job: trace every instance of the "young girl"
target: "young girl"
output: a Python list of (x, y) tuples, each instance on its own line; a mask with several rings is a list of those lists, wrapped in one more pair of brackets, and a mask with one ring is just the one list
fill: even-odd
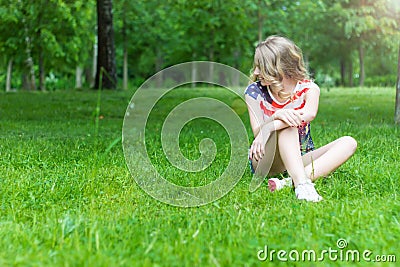
[(281, 189), (286, 186), (295, 186), (295, 196), (300, 200), (316, 202), (321, 201), (322, 197), (317, 193), (312, 182), (320, 177), (326, 176), (337, 168), (353, 155), (358, 144), (353, 138), (348, 136), (342, 137), (326, 145), (314, 150), (314, 146), (310, 132), (310, 123), (316, 116), (318, 109), (320, 90), (316, 84), (308, 79), (301, 50), (289, 39), (277, 36), (270, 36), (256, 47), (252, 75), (253, 83), (248, 86), (245, 92), (245, 97), (249, 112), (252, 130), (255, 138), (249, 150), (249, 155), (252, 171), (261, 176), (272, 175), (287, 171), (290, 177), (283, 179), (272, 178), (268, 180), (268, 185), (271, 192)]

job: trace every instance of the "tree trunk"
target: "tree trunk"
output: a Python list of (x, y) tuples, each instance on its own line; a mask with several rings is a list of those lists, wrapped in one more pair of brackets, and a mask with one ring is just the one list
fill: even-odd
[(122, 33), (123, 39), (123, 90), (127, 90), (128, 88), (128, 48), (127, 33), (126, 12), (126, 8), (125, 6), (126, 2), (124, 2), (123, 19)]
[(25, 73), (22, 73), (21, 78), (22, 89), (25, 90), (31, 90), (30, 86), (29, 75), (27, 72), (23, 72)]
[(304, 64), (306, 67), (307, 70), (308, 68), (310, 72), (311, 77), (313, 74), (311, 72), (313, 71), (309, 69), (309, 62), (309, 58), (308, 53), (304, 53), (303, 56)]
[[(191, 78), (192, 84), (191, 82), (191, 87), (194, 88), (196, 87), (197, 75), (197, 64), (193, 64), (192, 62), (191, 66), (192, 64), (191, 73)], [(196, 58), (196, 54), (194, 52), (193, 54), (193, 60), (197, 59)]]
[(95, 85), (96, 76), (97, 68), (97, 64), (98, 46), (98, 37), (96, 34), (95, 43), (93, 45), (93, 58), (92, 71), (92, 75), (90, 81), (90, 86), (92, 89)]
[[(241, 52), (240, 54), (240, 49), (236, 49), (234, 52), (234, 68), (238, 70), (240, 66), (240, 58)], [(235, 71), (234, 77), (233, 78), (232, 85), (236, 87), (239, 87), (239, 82), (240, 76), (239, 78), (239, 73)]]
[(10, 92), (11, 90), (12, 71), (13, 63), (13, 59), (11, 58), (8, 63), (7, 71), (6, 84), (6, 92)]
[(23, 82), (23, 88), (27, 90), (36, 90), (36, 85), (34, 67), (31, 50), (32, 45), (31, 41), (29, 25), (28, 24), (26, 19), (27, 15), (28, 17), (26, 9), (27, 8), (21, 0), (18, 0), (19, 7), (22, 11), (22, 24), (24, 32), (25, 46), (26, 60), (25, 62), (26, 64), (24, 69), (22, 78)]
[(340, 61), (340, 66), (341, 82), (340, 81), (341, 85), (341, 86), (345, 86), (346, 84), (345, 80), (346, 68), (346, 63), (344, 59), (342, 58)]
[(262, 7), (262, 0), (259, 0), (258, 3), (258, 41), (261, 42), (263, 41), (263, 19), (262, 14), (261, 12), (265, 12), (264, 11), (261, 7)]
[(400, 44), (399, 46), (398, 63), (397, 77), (396, 90), (396, 96), (395, 113), (395, 123), (400, 124)]
[[(41, 27), (39, 27), (37, 31), (37, 37), (39, 48), (38, 46), (39, 60), (39, 89), (42, 91), (46, 91), (45, 72), (43, 49), (43, 47), (42, 32)], [(42, 24), (41, 19), (42, 21), (43, 6), (47, 6), (48, 2), (49, 1), (45, 0), (42, 4), (38, 14), (38, 25)]]
[(354, 83), (353, 85), (353, 64), (351, 58), (349, 61), (349, 74), (348, 72), (349, 78), (348, 76), (349, 80), (349, 87), (353, 87)]
[(77, 89), (81, 89), (82, 87), (82, 80), (83, 68), (81, 66), (77, 66), (76, 69), (76, 79), (75, 88)]
[(45, 73), (44, 60), (43, 53), (44, 52), (40, 51), (39, 58), (39, 87), (41, 91), (46, 91), (45, 76), (46, 76)]
[(84, 86), (89, 86), (91, 89), (93, 86), (93, 84), (94, 78), (92, 74), (93, 74), (92, 69), (90, 66), (86, 66), (83, 71), (84, 78), (83, 83), (84, 84), (86, 85)]
[(36, 90), (36, 84), (34, 67), (33, 60), (31, 56), (30, 49), (29, 52), (27, 50), (28, 59), (27, 57), (26, 64), (26, 68), (27, 76), (26, 85), (25, 89), (30, 90)]
[[(214, 62), (214, 40), (213, 35), (214, 37), (214, 31), (212, 34), (212, 41), (211, 46), (209, 52), (209, 60), (212, 62)], [(214, 64), (210, 64), (209, 68), (209, 72), (208, 77), (209, 81), (214, 81)], [(213, 84), (209, 84), (209, 86), (214, 86)]]
[[(156, 58), (155, 67), (156, 73), (157, 73), (162, 70), (164, 60), (163, 59), (162, 53), (160, 48), (161, 47), (157, 46), (156, 51)], [(162, 73), (160, 73), (157, 75), (156, 82), (156, 86), (159, 88), (161, 88), (163, 83), (163, 77)]]
[(31, 38), (27, 35), (28, 33), (27, 27), (25, 30), (26, 36), (25, 35), (26, 45), (26, 50), (25, 50), (27, 58), (26, 61), (26, 71), (28, 75), (26, 82), (27, 82), (26, 85), (25, 89), (30, 90), (36, 90), (36, 86), (35, 73), (33, 59), (31, 55)]
[(128, 52), (126, 46), (124, 49), (123, 70), (123, 90), (127, 90), (128, 88)]
[(116, 89), (117, 85), (117, 77), (115, 57), (114, 31), (113, 26), (112, 0), (97, 0), (97, 12), (98, 22), (97, 26), (98, 30), (98, 48), (97, 67), (95, 83), (95, 88)]
[(364, 60), (364, 49), (360, 40), (359, 49), (359, 59), (360, 71), (359, 82), (359, 86), (362, 87), (364, 86), (365, 77)]

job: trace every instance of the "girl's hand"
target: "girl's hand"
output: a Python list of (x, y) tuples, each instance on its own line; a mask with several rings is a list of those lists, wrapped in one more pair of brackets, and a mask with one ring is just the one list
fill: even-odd
[(258, 134), (251, 145), (249, 155), (250, 159), (254, 159), (253, 158), (257, 161), (258, 161), (264, 156), (265, 152), (265, 146), (271, 133), (267, 128), (268, 127), (263, 127)]
[(301, 126), (303, 122), (302, 118), (303, 112), (299, 111), (300, 110), (288, 109), (281, 109), (277, 111), (276, 111), (273, 116), (277, 119), (278, 119), (282, 121), (289, 125), (291, 127), (297, 127)]

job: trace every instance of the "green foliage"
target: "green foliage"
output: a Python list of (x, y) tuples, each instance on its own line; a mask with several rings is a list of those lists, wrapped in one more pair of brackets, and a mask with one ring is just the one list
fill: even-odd
[[(369, 77), (395, 75), (397, 56), (397, 41), (399, 37), (400, 6), (396, 0), (363, 1), (355, 0), (337, 0), (333, 1), (321, 0), (279, 1), (252, 0), (214, 1), (203, 0), (193, 1), (186, 0), (172, 1), (124, 1), (113, 1), (118, 75), (122, 77), (123, 53), (124, 47), (128, 52), (128, 58), (130, 83), (135, 85), (162, 69), (175, 64), (193, 60), (210, 60), (227, 64), (247, 73), (251, 67), (254, 47), (258, 40), (258, 28), (260, 23), (263, 37), (273, 34), (285, 35), (294, 40), (303, 50), (307, 62), (314, 77), (325, 75), (333, 76), (335, 84), (348, 84), (360, 70), (357, 53), (360, 44), (365, 48), (365, 71), (368, 85)], [(13, 85), (20, 85), (21, 81), (15, 81), (20, 75), (26, 63), (26, 36), (31, 39), (34, 65), (38, 68), (40, 54), (44, 55), (44, 62), (46, 74), (52, 73), (61, 80), (72, 79), (78, 65), (88, 73), (92, 69), (94, 46), (96, 38), (96, 1), (70, 1), (58, 0), (22, 1), (0, 0), (0, 29), (2, 33), (0, 37), (0, 68), (4, 73), (10, 58), (14, 63)], [(4, 84), (5, 75), (0, 75), (0, 85)], [(341, 66), (344, 72), (345, 77), (341, 77)]]
[(366, 78), (365, 82), (365, 86), (370, 87), (394, 87), (396, 86), (397, 76), (395, 75), (383, 75), (379, 76), (371, 76)]
[(17, 51), (24, 51), (25, 46), (25, 40), (23, 37), (23, 27), (22, 23), (20, 6), (17, 1), (11, 1), (1, 0), (0, 9), (0, 19), (2, 22), (0, 25), (0, 29), (2, 34), (0, 36), (0, 50), (2, 54), (13, 57), (17, 57), (19, 59)]
[[(336, 241), (340, 238), (347, 239), (349, 246), (345, 249), (371, 250), (374, 256), (380, 254), (398, 254), (400, 233), (399, 222), (400, 207), (397, 194), (399, 186), (399, 128), (392, 124), (394, 93), (393, 88), (351, 89), (332, 88), (329, 92), (322, 88), (319, 113), (313, 124), (313, 139), (318, 147), (344, 135), (352, 135), (358, 142), (358, 151), (348, 162), (327, 178), (317, 182), (317, 189), (325, 199), (322, 203), (304, 203), (296, 200), (293, 191), (287, 190), (270, 194), (264, 185), (254, 193), (247, 192), (252, 175), (247, 171), (236, 187), (225, 197), (212, 204), (197, 208), (178, 208), (159, 203), (141, 190), (128, 172), (120, 144), (114, 145), (120, 137), (124, 112), (133, 92), (102, 92), (98, 137), (94, 139), (97, 92), (55, 92), (50, 94), (21, 92), (17, 94), (0, 93), (0, 199), (0, 265), (5, 266), (204, 266), (210, 265), (231, 266), (287, 266), (286, 262), (277, 261), (261, 263), (257, 258), (257, 252), (266, 246), (276, 250), (321, 250), (337, 249)], [(194, 96), (203, 95), (232, 101), (223, 90), (202, 89), (185, 89), (171, 96), (173, 101), (163, 101), (165, 110), (172, 108), (173, 103)], [(222, 165), (230, 156), (225, 149), (227, 138), (223, 129), (211, 125), (211, 137), (221, 149), (217, 151)], [(201, 130), (208, 131), (200, 120), (183, 131), (182, 141), (192, 137), (201, 138)], [(327, 254), (322, 264), (329, 266), (365, 266), (365, 262), (329, 261)], [(182, 146), (183, 152), (189, 156), (198, 156), (197, 146)], [(162, 159), (163, 165), (158, 166), (174, 178), (177, 171)], [(200, 173), (193, 176), (192, 182), (201, 183), (204, 177)], [(158, 144), (148, 143), (150, 150), (159, 150)], [(247, 113), (242, 117), (251, 132)], [(306, 266), (315, 266), (316, 262), (300, 262)], [(155, 111), (155, 119), (164, 115)], [(150, 138), (156, 138), (156, 132), (150, 134)]]
[(94, 39), (94, 22), (93, 1), (78, 1), (68, 2), (60, 0), (42, 0), (34, 2), (1, 0), (0, 16), (2, 23), (0, 27), (2, 34), (0, 38), (0, 50), (6, 61), (12, 58), (14, 59), (14, 71), (20, 72), (25, 66), (26, 56), (25, 52), (26, 48), (26, 38), (29, 38), (32, 47), (33, 61), (37, 65), (41, 54), (44, 55), (44, 65), (49, 73), (51, 71), (65, 78), (67, 74), (73, 73), (77, 64), (86, 64), (86, 60), (92, 55), (92, 50)]

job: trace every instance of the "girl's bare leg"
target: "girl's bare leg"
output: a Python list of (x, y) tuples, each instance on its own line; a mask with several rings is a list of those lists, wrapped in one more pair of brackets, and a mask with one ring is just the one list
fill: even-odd
[(255, 171), (255, 175), (265, 178), (267, 174), (271, 174), (271, 171), (277, 169), (278, 167), (278, 171), (274, 171), (274, 173), (278, 173), (285, 170), (283, 164), (280, 159), (279, 152), (277, 144), (277, 131), (272, 132), (265, 146), (265, 155), (257, 162), (253, 157), (252, 161), (252, 165)]
[(340, 166), (350, 158), (354, 154), (357, 147), (357, 143), (355, 139), (349, 136), (344, 136), (324, 146), (317, 149), (306, 154), (302, 157), (305, 168), (306, 173), (309, 178), (314, 181), (319, 178), (327, 175), (332, 172)]
[[(295, 186), (299, 183), (298, 179), (304, 182), (304, 177), (307, 177), (314, 181), (318, 178), (325, 176), (332, 172), (349, 159), (354, 153), (357, 147), (357, 143), (353, 138), (348, 136), (342, 137), (326, 145), (304, 155), (300, 156), (300, 149), (298, 139), (298, 133), (297, 128), (291, 128), (289, 127), (279, 131), (277, 143), (274, 131), (267, 143), (265, 148), (266, 154), (259, 162), (252, 159), (253, 166), (256, 170), (256, 174), (263, 176), (276, 174), (287, 170), (292, 179), (294, 174), (295, 179), (293, 179)], [(289, 167), (284, 163), (283, 156), (289, 165)], [(282, 132), (288, 130), (290, 132)]]
[(309, 178), (305, 169), (300, 151), (300, 146), (298, 136), (298, 128), (286, 127), (288, 128), (283, 129), (278, 132), (278, 144), (280, 157), (288, 173), (292, 179), (295, 187), (299, 184), (307, 182)]

